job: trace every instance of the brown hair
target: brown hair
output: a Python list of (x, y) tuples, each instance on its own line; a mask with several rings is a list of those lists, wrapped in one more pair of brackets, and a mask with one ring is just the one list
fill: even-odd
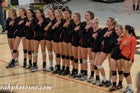
[(49, 7), (47, 10), (51, 10), (54, 14), (54, 9), (53, 9)]
[(61, 17), (64, 18), (63, 15), (62, 11), (59, 9), (58, 9), (54, 11), (58, 11)]
[(122, 30), (123, 30), (123, 26), (119, 24), (118, 24), (114, 27), (118, 27)]
[(77, 17), (79, 20), (80, 21), (81, 21), (81, 17), (80, 13), (76, 12), (77, 13), (74, 13)]
[(22, 7), (18, 9), (21, 9), (23, 11), (25, 16), (27, 15), (27, 12), (25, 8)]
[(118, 25), (117, 24), (117, 23), (116, 19), (112, 17), (108, 17), (111, 21), (114, 26)]
[(90, 14), (91, 20), (94, 19), (94, 13), (90, 11), (87, 11), (85, 12)]
[(15, 9), (11, 9), (8, 11), (12, 11), (13, 12), (15, 17), (17, 17), (17, 14)]

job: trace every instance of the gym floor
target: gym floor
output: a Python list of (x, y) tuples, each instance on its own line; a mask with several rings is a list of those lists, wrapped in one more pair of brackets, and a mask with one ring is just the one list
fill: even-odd
[[(1, 67), (0, 74), (0, 86), (3, 85), (9, 85), (7, 84), (14, 85), (18, 85), (16, 84), (23, 85), (43, 86), (50, 86), (51, 88), (52, 89), (42, 90), (15, 90), (16, 93), (32, 93), (30, 92), (39, 93), (65, 93), (108, 93), (108, 88), (102, 88), (93, 85), (84, 81), (84, 82), (76, 80), (77, 79), (70, 79), (67, 75), (66, 77), (57, 75), (54, 75), (50, 73), (41, 71), (42, 63), (41, 54), (39, 51), (39, 56), (38, 60), (39, 69), (37, 72), (33, 73), (29, 70), (26, 70), (22, 68), (23, 57), (22, 44), (20, 44), (19, 51), (20, 51), (20, 55), (19, 60), (20, 66), (10, 69), (6, 69), (7, 62), (10, 61), (11, 57), (9, 48), (8, 46), (6, 34), (1, 34), (0, 37), (0, 69)], [(114, 17), (118, 20), (119, 24), (120, 24), (124, 25), (129, 24), (135, 27), (137, 35), (138, 36), (140, 36), (140, 31), (139, 33), (140, 28), (139, 24), (140, 20), (140, 11), (136, 12), (135, 10), (135, 12), (131, 10), (131, 1), (133, 0), (126, 0), (126, 1), (122, 3), (106, 4), (102, 3), (94, 2), (90, 0), (72, 0), (69, 4), (70, 9), (74, 12), (80, 12), (83, 18), (85, 11), (90, 10), (94, 12), (96, 17), (99, 17), (101, 26), (102, 25), (105, 25), (105, 22), (108, 16)], [(131, 72), (133, 81), (133, 86), (135, 91), (136, 91), (135, 80), (137, 74), (140, 70), (139, 65), (140, 67), (139, 59), (140, 61), (140, 58), (138, 54), (136, 54), (135, 57), (135, 61), (132, 68)], [(103, 65), (108, 76), (108, 70), (109, 72), (108, 65), (108, 61), (106, 60)], [(114, 93), (123, 93), (123, 91), (126, 87), (126, 83), (124, 79), (123, 86), (124, 84), (124, 88), (115, 92), (111, 92)], [(139, 47), (140, 47), (140, 45), (136, 46)]]

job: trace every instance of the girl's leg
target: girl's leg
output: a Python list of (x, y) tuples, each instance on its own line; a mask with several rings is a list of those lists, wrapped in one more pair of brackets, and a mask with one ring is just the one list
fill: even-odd
[(126, 93), (132, 93), (133, 91), (132, 84), (132, 80), (130, 71), (133, 63), (129, 61), (125, 60), (124, 61), (124, 68), (123, 66), (124, 72), (124, 76), (126, 80), (127, 84), (127, 86)]
[(93, 59), (94, 63), (93, 61), (95, 72), (96, 70), (96, 78), (95, 82), (92, 83), (97, 85), (101, 84), (100, 83), (99, 71), (96, 66), (99, 59), (100, 53), (101, 52), (96, 52), (98, 53), (93, 53)]
[(34, 40), (34, 50), (33, 59), (33, 63), (32, 72), (36, 71), (37, 67), (37, 63), (38, 53), (39, 44), (40, 42), (36, 40)]
[(13, 40), (12, 38), (8, 38), (8, 43), (11, 53), (11, 57), (13, 54), (13, 50), (14, 46), (12, 45), (14, 45)]
[(78, 47), (72, 46), (72, 56), (74, 57), (73, 68), (71, 75), (71, 77), (76, 77), (78, 73)]
[(83, 63), (81, 65), (83, 71), (82, 75), (83, 74), (81, 78), (79, 79), (81, 80), (85, 80), (87, 76), (88, 72), (87, 71), (87, 57), (88, 53), (87, 48), (82, 48), (81, 50), (82, 60), (83, 58)]
[[(92, 82), (94, 77), (94, 66), (93, 61), (94, 57), (93, 59), (94, 56), (93, 56), (91, 48), (88, 48), (87, 52), (88, 51), (89, 58), (90, 68), (91, 73), (89, 78), (87, 80), (88, 82)], [(88, 69), (87, 68), (87, 70), (88, 70)]]
[(136, 10), (136, 4), (135, 0), (133, 0), (133, 10)]
[(22, 37), (22, 43), (24, 55), (23, 67), (24, 69), (27, 65), (27, 53), (26, 42), (26, 38), (24, 37)]
[[(16, 63), (14, 64), (19, 65), (18, 61), (19, 55), (19, 51), (17, 50), (15, 61)], [(15, 38), (12, 39), (13, 44), (13, 48), (15, 43)]]
[(40, 42), (41, 46), (42, 56), (43, 63), (42, 68), (43, 66), (43, 71), (46, 71), (46, 44), (45, 40), (41, 40)]
[[(63, 62), (62, 67), (62, 73), (60, 74), (63, 74), (66, 69), (66, 67), (68, 67), (69, 63), (69, 59), (68, 50), (68, 43), (64, 42), (63, 43), (63, 60), (62, 64)], [(68, 69), (68, 68), (67, 68), (67, 69)]]
[(111, 92), (117, 89), (116, 85), (117, 75), (117, 64), (116, 60), (115, 60), (111, 58), (110, 61), (110, 66), (112, 73), (112, 78), (113, 86), (108, 90)]
[(108, 58), (109, 66), (109, 80), (106, 85), (106, 87), (109, 87), (113, 84), (111, 82), (112, 76), (111, 63), (111, 54), (108, 54)]
[(104, 68), (103, 69), (102, 65), (107, 56), (107, 54), (103, 52), (101, 52), (98, 59), (96, 67), (101, 73), (103, 78), (103, 82), (99, 85), (101, 87), (105, 85), (106, 85), (106, 81), (107, 81)]
[(28, 69), (32, 67), (32, 52), (31, 45), (32, 47), (31, 40), (26, 39), (26, 43), (28, 54), (28, 59), (29, 65), (27, 67)]
[(121, 60), (117, 60), (117, 65), (119, 77), (119, 82), (117, 88), (117, 89), (121, 89), (122, 87), (123, 75), (123, 71), (122, 67)]
[(59, 51), (59, 43), (55, 42), (53, 44), (54, 51), (56, 55), (56, 67), (55, 65), (56, 68), (53, 72), (53, 74), (55, 74), (59, 73), (61, 69), (60, 66), (60, 56), (61, 58)]
[(50, 67), (46, 70), (49, 71), (49, 72), (53, 70), (53, 54), (52, 45), (52, 41), (48, 41), (47, 39), (46, 43), (48, 52), (49, 58)]

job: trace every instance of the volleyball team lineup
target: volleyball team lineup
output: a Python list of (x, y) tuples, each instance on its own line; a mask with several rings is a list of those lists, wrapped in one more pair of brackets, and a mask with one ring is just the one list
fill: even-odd
[[(135, 60), (134, 59), (135, 50), (137, 42), (134, 27), (128, 24), (123, 26), (112, 17), (107, 17), (105, 27), (100, 27), (100, 19), (95, 17), (94, 13), (91, 11), (87, 11), (83, 15), (77, 12), (73, 13), (69, 8), (64, 11), (58, 9), (54, 10), (50, 8), (47, 9), (47, 17), (44, 16), (43, 10), (39, 9), (34, 12), (34, 10), (30, 9), (27, 10), (23, 8), (19, 8), (17, 17), (16, 10), (12, 9), (9, 10), (9, 18), (7, 18), (6, 25), (7, 35), (9, 47), (11, 51), (11, 58), (9, 62), (6, 67), (8, 71), (9, 69), (19, 65), (18, 59), (22, 56), (24, 56), (23, 63), (23, 68), (31, 70), (32, 72), (36, 72), (38, 68), (38, 62), (40, 62), (38, 59), (38, 50), (40, 45), (41, 49), (42, 59), (42, 70), (63, 76), (69, 75), (70, 78), (89, 82), (100, 87), (107, 87), (109, 92), (115, 91), (123, 88), (123, 79), (125, 79), (127, 83), (127, 86), (123, 93), (134, 93), (132, 86), (132, 80), (130, 71), (131, 67)], [(110, 71), (109, 72), (109, 78), (106, 78), (107, 74), (105, 73), (105, 69), (102, 65), (107, 58), (109, 63), (108, 67)], [(21, 41), (23, 48), (24, 55), (19, 55), (20, 50), (17, 50)], [(86, 21), (81, 22), (81, 16), (84, 15), (85, 20)], [(87, 67), (90, 62), (90, 74)], [(46, 61), (47, 56), (48, 54), (49, 62)], [(50, 64), (47, 69), (46, 64)], [(71, 67), (72, 65), (72, 71), (70, 71)], [(79, 63), (80, 65), (81, 66), (79, 70)]]

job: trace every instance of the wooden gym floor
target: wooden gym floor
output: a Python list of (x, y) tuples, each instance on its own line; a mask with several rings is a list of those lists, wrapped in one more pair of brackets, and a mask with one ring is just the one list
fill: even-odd
[[(2, 34), (1, 36), (0, 34), (0, 86), (9, 84), (12, 85), (17, 85), (17, 84), (21, 85), (25, 85), (42, 86), (51, 86), (51, 89), (45, 90), (15, 90), (16, 93), (30, 93), (31, 91), (35, 93), (64, 93), (62, 92), (69, 93), (96, 93), (98, 90), (98, 93), (108, 93), (107, 90), (109, 89), (105, 88), (101, 88), (93, 85), (84, 81), (80, 81), (75, 79), (71, 79), (67, 76), (64, 76), (54, 75), (48, 72), (45, 72), (41, 71), (42, 67), (41, 53), (39, 51), (39, 59), (38, 63), (39, 67), (39, 71), (33, 73), (29, 70), (23, 69), (22, 66), (23, 58), (22, 53), (23, 55), (21, 43), (19, 48), (20, 54), (19, 60), (20, 66), (10, 69), (6, 69), (7, 62), (11, 59), (10, 51), (8, 45), (7, 41), (6, 34)], [(140, 67), (139, 59), (140, 61), (139, 55), (136, 54), (135, 57), (135, 61), (134, 63), (131, 71), (133, 80), (133, 86), (136, 91), (135, 82), (135, 78), (137, 74), (140, 70), (139, 65)], [(108, 76), (108, 64), (107, 60), (106, 60), (103, 65), (104, 66), (107, 73)], [(111, 93), (122, 93), (124, 89), (121, 89), (121, 90), (114, 92)], [(126, 84), (125, 79), (123, 83), (124, 88), (126, 88)], [(47, 65), (48, 67), (48, 64)]]
[[(32, 93), (30, 92), (39, 93), (108, 93), (108, 88), (101, 88), (97, 86), (93, 86), (93, 85), (84, 81), (79, 81), (75, 79), (71, 79), (67, 76), (63, 77), (65, 76), (54, 75), (50, 73), (41, 71), (42, 67), (41, 53), (39, 51), (39, 59), (38, 63), (39, 67), (39, 71), (33, 73), (29, 70), (24, 69), (22, 68), (23, 56), (22, 46), (20, 45), (19, 49), (20, 53), (19, 62), (20, 62), (20, 66), (10, 69), (6, 69), (7, 62), (9, 62), (11, 58), (10, 52), (7, 41), (6, 34), (2, 34), (1, 36), (0, 34), (0, 89), (2, 85), (9, 85), (7, 84), (13, 85), (17, 85), (17, 84), (21, 85), (25, 85), (25, 86), (29, 85), (36, 86), (51, 86), (51, 89), (45, 90), (14, 90), (15, 93)], [(101, 3), (93, 2), (90, 0), (72, 0), (69, 5), (74, 13), (75, 12), (79, 11), (82, 15), (83, 14), (88, 10), (92, 10), (96, 14), (95, 16), (99, 17), (102, 21), (99, 23), (104, 24), (105, 20), (108, 16), (116, 17), (119, 21), (123, 25), (127, 23), (135, 27), (137, 31), (137, 35), (140, 36), (140, 32), (138, 32), (140, 28), (138, 18), (139, 20), (139, 12), (128, 11), (129, 9), (128, 5), (130, 5), (128, 1), (132, 2), (131, 1), (133, 0), (126, 0), (127, 2), (115, 4), (105, 4)], [(135, 80), (137, 74), (140, 70), (139, 65), (140, 67), (140, 61), (139, 63), (140, 57), (140, 55), (136, 54), (135, 57), (135, 61), (132, 68), (131, 72), (133, 80), (133, 86), (135, 91), (136, 91)], [(103, 65), (108, 76), (108, 73), (109, 69), (107, 60), (106, 60)], [(123, 91), (126, 87), (126, 84), (125, 79), (123, 83), (124, 88), (120, 90), (111, 93), (123, 93)], [(138, 45), (139, 49), (140, 51), (140, 45)], [(131, 20), (126, 20), (129, 19)]]

